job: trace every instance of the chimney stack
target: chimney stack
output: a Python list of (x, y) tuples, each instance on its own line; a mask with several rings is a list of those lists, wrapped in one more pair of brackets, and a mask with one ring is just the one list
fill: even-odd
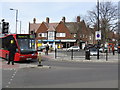
[(36, 18), (34, 18), (33, 21), (33, 23), (36, 23)]
[(80, 16), (77, 16), (77, 22), (80, 22)]
[(63, 17), (62, 20), (63, 23), (65, 23), (65, 17)]
[(46, 23), (49, 23), (49, 17), (46, 17)]

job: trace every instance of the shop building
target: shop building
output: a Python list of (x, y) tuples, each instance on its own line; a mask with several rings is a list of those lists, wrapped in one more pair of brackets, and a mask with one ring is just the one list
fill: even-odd
[(83, 49), (84, 44), (90, 43), (89, 42), (89, 33), (88, 29), (89, 30), (86, 25), (84, 21), (85, 20), (80, 21), (80, 17), (79, 16), (77, 17), (75, 22), (66, 22), (66, 18), (64, 16), (61, 21), (57, 23), (50, 23), (50, 21), (49, 17), (46, 18), (46, 22), (38, 23), (36, 23), (36, 19), (34, 17), (33, 22), (34, 23), (29, 23), (29, 33), (36, 33), (37, 48), (38, 46), (39, 48), (39, 46), (48, 44), (53, 47), (56, 48), (54, 47), (61, 48), (67, 48), (71, 46), (78, 45)]

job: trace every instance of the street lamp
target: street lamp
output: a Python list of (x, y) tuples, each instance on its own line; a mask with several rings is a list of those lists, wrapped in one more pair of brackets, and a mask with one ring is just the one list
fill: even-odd
[(17, 33), (17, 22), (18, 14), (18, 10), (16, 9), (10, 8), (10, 10), (15, 10), (16, 12), (16, 35)]
[(22, 22), (18, 20), (17, 20), (20, 24), (20, 35), (21, 33), (21, 26)]

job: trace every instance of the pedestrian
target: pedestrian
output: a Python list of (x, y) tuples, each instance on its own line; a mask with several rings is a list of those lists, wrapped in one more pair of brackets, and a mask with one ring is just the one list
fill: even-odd
[(48, 43), (46, 46), (46, 55), (48, 55), (49, 47)]
[(112, 45), (112, 52), (114, 56), (115, 54), (114, 45)]
[(118, 45), (118, 54), (120, 54), (120, 42)]
[(10, 42), (8, 49), (9, 51), (9, 56), (8, 63), (7, 64), (9, 65), (11, 61), (13, 66), (14, 64), (14, 58), (16, 51), (16, 47), (15, 40), (11, 39)]

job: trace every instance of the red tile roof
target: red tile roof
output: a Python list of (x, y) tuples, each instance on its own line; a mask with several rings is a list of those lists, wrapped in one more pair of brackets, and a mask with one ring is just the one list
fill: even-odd
[(55, 31), (56, 28), (59, 23), (46, 23), (44, 22), (48, 29), (48, 31)]
[(36, 32), (40, 26), (42, 24), (40, 23), (30, 23), (30, 28), (29, 26), (30, 31), (35, 31)]

